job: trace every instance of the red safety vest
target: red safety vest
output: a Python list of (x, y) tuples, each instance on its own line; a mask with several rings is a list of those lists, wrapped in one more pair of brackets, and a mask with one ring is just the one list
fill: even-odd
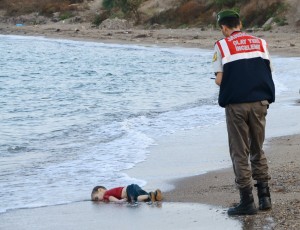
[(242, 59), (246, 59), (260, 57), (269, 60), (269, 55), (267, 51), (267, 44), (264, 40), (247, 34), (243, 32), (234, 32), (232, 35), (224, 39), (220, 40), (216, 43), (221, 53), (222, 59), (222, 64), (224, 65), (230, 62)]
[(267, 100), (271, 103), (275, 101), (275, 88), (270, 67), (270, 60), (266, 42), (262, 39), (249, 35), (239, 31), (234, 33), (230, 36), (216, 42), (222, 57), (223, 73), (222, 82), (220, 86), (219, 99), (219, 105), (223, 107), (230, 104), (253, 102)]

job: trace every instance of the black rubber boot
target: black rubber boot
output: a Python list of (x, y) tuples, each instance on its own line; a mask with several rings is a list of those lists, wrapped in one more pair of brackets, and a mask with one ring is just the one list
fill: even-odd
[(268, 210), (272, 208), (271, 198), (269, 190), (268, 182), (256, 182), (258, 183), (253, 186), (257, 187), (257, 191), (259, 202), (259, 209), (262, 210)]
[(229, 208), (227, 212), (229, 216), (238, 215), (253, 215), (257, 213), (257, 210), (254, 201), (252, 191), (252, 187), (250, 188), (246, 188), (240, 189), (240, 202), (237, 207)]

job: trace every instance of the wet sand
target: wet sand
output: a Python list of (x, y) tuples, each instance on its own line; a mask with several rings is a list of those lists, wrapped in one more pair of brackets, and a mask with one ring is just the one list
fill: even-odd
[(112, 230), (119, 229), (129, 230), (148, 229), (172, 229), (176, 230), (189, 229), (193, 230), (220, 229), (236, 230), (241, 229), (241, 222), (228, 218), (220, 209), (209, 207), (205, 205), (190, 203), (170, 203), (165, 202), (149, 206), (143, 203), (136, 207), (131, 207), (125, 204), (110, 204), (86, 202), (80, 202), (73, 204), (31, 209), (26, 209), (13, 211), (0, 215), (1, 230), (51, 230), (55, 229), (72, 230), (78, 230), (87, 229), (91, 230), (102, 229)]

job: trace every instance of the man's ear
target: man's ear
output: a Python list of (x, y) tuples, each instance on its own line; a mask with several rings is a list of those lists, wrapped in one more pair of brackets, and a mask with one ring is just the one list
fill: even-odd
[(229, 28), (225, 25), (221, 25), (221, 29), (224, 31), (227, 31), (228, 29)]
[(221, 29), (223, 33), (224, 34), (225, 33), (226, 35), (229, 28), (225, 25), (221, 25)]

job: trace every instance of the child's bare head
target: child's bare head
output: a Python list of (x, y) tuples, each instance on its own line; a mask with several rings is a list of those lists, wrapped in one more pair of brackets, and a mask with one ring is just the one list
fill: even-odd
[(91, 195), (91, 200), (94, 201), (102, 201), (103, 199), (104, 194), (107, 189), (103, 186), (97, 186), (93, 188)]

